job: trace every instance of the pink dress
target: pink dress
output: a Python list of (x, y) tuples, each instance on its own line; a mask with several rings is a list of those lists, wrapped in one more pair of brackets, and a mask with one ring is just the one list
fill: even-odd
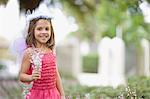
[[(33, 82), (33, 84), (32, 88), (31, 88), (29, 93), (26, 95), (26, 99), (60, 99), (60, 94), (56, 86), (56, 58), (54, 54), (52, 53), (54, 52), (51, 52), (43, 54), (42, 61), (41, 76), (41, 78)], [(34, 64), (31, 64), (30, 69), (28, 73), (28, 74), (32, 74), (32, 69), (33, 71), (32, 65)]]

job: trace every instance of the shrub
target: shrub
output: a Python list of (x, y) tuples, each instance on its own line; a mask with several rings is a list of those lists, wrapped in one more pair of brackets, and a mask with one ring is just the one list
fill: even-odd
[(97, 53), (91, 53), (85, 56), (83, 56), (83, 72), (97, 73), (98, 71), (97, 72), (98, 68), (98, 62), (99, 58)]
[(136, 93), (138, 97), (141, 97), (150, 98), (150, 78), (148, 77), (143, 76), (139, 77), (135, 76), (134, 77), (130, 77), (128, 80), (128, 86), (132, 87), (131, 88), (136, 90)]
[(87, 96), (91, 99), (102, 99), (100, 98), (109, 99), (122, 99), (118, 97), (124, 97), (126, 99), (131, 99), (131, 97), (137, 97), (137, 99), (142, 99), (140, 98), (144, 97), (144, 99), (150, 99), (150, 78), (148, 77), (137, 77), (133, 76), (135, 77), (129, 77), (127, 80), (127, 86), (121, 85), (116, 88), (114, 88), (110, 86), (103, 87), (103, 86), (96, 87), (92, 87), (84, 86), (77, 84), (73, 86), (68, 86), (63, 88), (65, 88), (66, 95), (71, 96), (72, 96), (72, 99), (76, 99), (76, 97), (79, 97), (79, 99), (83, 99)]

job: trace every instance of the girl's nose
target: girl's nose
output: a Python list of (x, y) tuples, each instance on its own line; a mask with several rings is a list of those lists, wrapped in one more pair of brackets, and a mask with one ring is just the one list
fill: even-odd
[(48, 32), (44, 29), (40, 32), (44, 34)]

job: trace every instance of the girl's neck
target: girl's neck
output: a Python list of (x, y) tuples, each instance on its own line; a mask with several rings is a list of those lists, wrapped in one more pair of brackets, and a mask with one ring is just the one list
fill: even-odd
[(45, 52), (47, 50), (47, 46), (44, 44), (39, 44), (41, 45), (38, 44), (34, 47), (42, 51), (43, 52)]
[(47, 47), (44, 45), (39, 45), (41, 46), (36, 46), (36, 48), (42, 48), (40, 49), (45, 48)]
[(39, 44), (37, 43), (35, 47), (38, 48), (47, 48), (46, 45), (47, 44)]

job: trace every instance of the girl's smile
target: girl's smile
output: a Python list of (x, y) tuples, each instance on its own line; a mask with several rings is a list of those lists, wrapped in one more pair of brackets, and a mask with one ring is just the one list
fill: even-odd
[(47, 39), (49, 36), (49, 34), (45, 34), (41, 33), (37, 36), (43, 40), (47, 40)]

